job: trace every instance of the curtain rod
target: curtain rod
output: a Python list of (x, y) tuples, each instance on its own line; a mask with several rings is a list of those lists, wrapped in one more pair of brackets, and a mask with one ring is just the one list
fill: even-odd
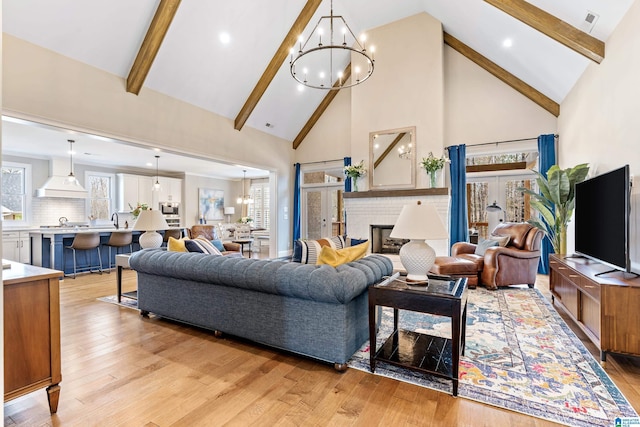
[[(340, 159), (328, 160), (322, 161), (308, 162), (304, 163), (300, 163), (300, 165), (305, 165), (316, 164), (333, 162), (340, 161), (344, 162), (344, 158), (342, 158)], [(295, 163), (294, 164), (295, 166)]]
[[(539, 138), (537, 137), (530, 137), (532, 138), (527, 138), (511, 140), (507, 140), (491, 142), (481, 143), (479, 144), (467, 145), (468, 148), (481, 146), (490, 145), (494, 145), (505, 143), (520, 142), (533, 140), (537, 140)], [(558, 139), (559, 135), (558, 134), (554, 134), (554, 138)]]

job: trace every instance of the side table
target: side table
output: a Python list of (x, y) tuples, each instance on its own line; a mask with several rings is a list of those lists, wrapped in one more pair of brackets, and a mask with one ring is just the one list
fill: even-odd
[(122, 294), (122, 272), (123, 268), (130, 268), (129, 263), (129, 259), (132, 254), (117, 254), (115, 257), (116, 266), (117, 268), (117, 300), (120, 304), (122, 295), (123, 295), (129, 298), (137, 300), (137, 292), (135, 291), (129, 292)]
[[(452, 395), (457, 397), (460, 355), (464, 353), (466, 326), (467, 300), (467, 278), (448, 279), (442, 276), (430, 277), (428, 286), (411, 286), (404, 281), (405, 276), (394, 275), (392, 280), (369, 287), (370, 368), (374, 373), (377, 361), (383, 361), (388, 363), (450, 379), (453, 383)], [(450, 339), (419, 333), (398, 328), (399, 309), (451, 317), (452, 335)], [(384, 306), (393, 308), (393, 332), (381, 347), (377, 350), (376, 339), (377, 333), (375, 316), (376, 306)]]
[(237, 240), (232, 240), (233, 243), (236, 243), (241, 245), (241, 254), (244, 255), (244, 245), (248, 245), (248, 251), (251, 252), (251, 246), (253, 242), (253, 239), (235, 239)]

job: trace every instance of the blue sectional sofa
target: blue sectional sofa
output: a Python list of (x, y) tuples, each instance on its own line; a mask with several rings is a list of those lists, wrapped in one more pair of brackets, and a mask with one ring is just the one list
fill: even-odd
[(368, 287), (391, 275), (393, 267), (391, 261), (384, 256), (374, 255), (337, 267), (302, 264), (281, 261), (223, 257), (196, 253), (169, 252), (161, 249), (147, 249), (133, 254), (130, 259), (130, 267), (138, 272), (138, 306), (143, 315), (152, 314), (215, 331), (229, 334), (331, 363), (339, 370), (346, 369), (346, 363), (368, 338)]

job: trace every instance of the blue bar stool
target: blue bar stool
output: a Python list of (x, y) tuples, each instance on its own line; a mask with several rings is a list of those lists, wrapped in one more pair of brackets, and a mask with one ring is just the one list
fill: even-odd
[[(94, 272), (93, 268), (96, 267), (91, 265), (92, 259), (91, 252), (87, 252), (96, 249), (97, 250), (99, 263), (96, 270), (101, 274), (102, 272), (102, 262), (100, 250), (100, 235), (96, 232), (92, 232), (88, 233), (77, 233), (71, 245), (66, 247), (67, 248), (72, 250), (73, 254), (73, 277), (75, 280), (77, 272), (84, 271), (88, 271), (92, 273)], [(85, 258), (87, 261), (87, 266), (81, 267), (77, 267), (76, 251), (83, 251), (85, 254)]]

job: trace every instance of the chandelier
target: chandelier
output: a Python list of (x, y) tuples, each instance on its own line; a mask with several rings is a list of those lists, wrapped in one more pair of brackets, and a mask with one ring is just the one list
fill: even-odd
[[(298, 52), (295, 57), (295, 48), (291, 48), (290, 71), (294, 79), (303, 85), (317, 89), (336, 90), (352, 87), (365, 81), (372, 75), (374, 68), (373, 47), (370, 48), (371, 56), (367, 53), (364, 37), (361, 44), (342, 16), (333, 14), (333, 2), (331, 1), (330, 15), (321, 17), (306, 41), (300, 35)], [(334, 67), (343, 67), (351, 63), (351, 53), (357, 54), (359, 59), (358, 64), (364, 60), (366, 71), (356, 64), (349, 84), (345, 84), (350, 76), (343, 73), (342, 69), (334, 69)], [(334, 34), (334, 30), (341, 31), (341, 37)]]
[(243, 194), (237, 198), (237, 203), (240, 204), (251, 204), (255, 201), (249, 196), (251, 195), (245, 195), (245, 188), (246, 174), (246, 170), (243, 170), (242, 191)]
[(412, 156), (412, 145), (410, 142), (405, 148), (405, 145), (401, 145), (398, 149), (398, 154), (399, 158), (407, 160), (410, 160)]

